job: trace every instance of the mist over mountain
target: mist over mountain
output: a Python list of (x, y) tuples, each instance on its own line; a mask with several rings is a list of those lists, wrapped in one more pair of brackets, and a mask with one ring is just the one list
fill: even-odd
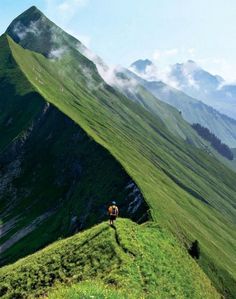
[[(171, 86), (176, 88), (184, 92), (188, 95), (203, 102), (204, 103), (214, 108), (219, 112), (232, 118), (236, 119), (236, 86), (232, 84), (228, 84), (220, 75), (213, 75), (200, 67), (197, 63), (192, 60), (188, 60), (187, 62), (174, 64), (168, 68), (168, 70), (162, 73), (158, 71), (158, 67), (153, 63), (145, 63), (145, 60), (139, 60), (131, 65), (131, 69), (145, 79), (151, 81), (163, 81)], [(137, 67), (142, 61), (142, 71)]]
[[(79, 41), (52, 22), (36, 7), (31, 7), (14, 20), (0, 39), (0, 222), (0, 296), (7, 298), (25, 298), (44, 296), (59, 298), (68, 292), (74, 296), (108, 296), (107, 292), (121, 298), (170, 298), (233, 298), (236, 291), (236, 271), (234, 262), (236, 233), (236, 174), (234, 160), (228, 161), (217, 153), (208, 141), (201, 138), (184, 118), (196, 119), (217, 130), (219, 135), (236, 149), (234, 121), (181, 91), (175, 89), (160, 81), (148, 81), (126, 69), (110, 67)], [(103, 221), (108, 219), (107, 210), (112, 201), (116, 200), (120, 213), (114, 228)], [(133, 64), (142, 72), (156, 67), (148, 60)], [(200, 256), (194, 258), (189, 252), (196, 240), (200, 247)]]
[(144, 59), (146, 60), (138, 60), (131, 64), (131, 68), (134, 68), (136, 72), (141, 73), (142, 73), (144, 76), (147, 71), (147, 67), (148, 68), (154, 67), (154, 64), (148, 59)]
[[(192, 124), (194, 123), (198, 123), (206, 127), (217, 136), (225, 143), (234, 149), (236, 142), (236, 120), (233, 119), (221, 113), (215, 109), (208, 105), (204, 104), (204, 102), (198, 100), (190, 96), (186, 93), (178, 89), (174, 88), (167, 84), (162, 81), (151, 80), (149, 76), (146, 80), (148, 71), (144, 77), (141, 73), (139, 77), (135, 72), (135, 62), (130, 68), (133, 72), (127, 70), (126, 74), (137, 81), (157, 98), (171, 105), (179, 110), (185, 120)], [(191, 66), (192, 69), (196, 69), (196, 64), (192, 62), (189, 62), (189, 67)], [(212, 85), (216, 85), (220, 78), (213, 80)], [(143, 61), (143, 68), (147, 67), (145, 61)]]

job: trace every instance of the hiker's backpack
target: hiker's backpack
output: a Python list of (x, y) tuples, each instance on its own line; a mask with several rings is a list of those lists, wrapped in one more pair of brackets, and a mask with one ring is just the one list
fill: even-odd
[(113, 205), (111, 208), (111, 215), (116, 216), (117, 216), (118, 212), (118, 208), (117, 207)]

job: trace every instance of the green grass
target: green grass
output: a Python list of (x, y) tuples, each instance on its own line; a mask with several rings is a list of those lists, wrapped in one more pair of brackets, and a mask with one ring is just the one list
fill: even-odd
[[(107, 218), (106, 211), (111, 200), (115, 199), (119, 201), (120, 209), (123, 215), (138, 220), (147, 209), (144, 202), (133, 216), (127, 210), (130, 202), (134, 200), (134, 195), (129, 197), (130, 191), (126, 187), (132, 180), (114, 158), (98, 144), (93, 141), (81, 128), (66, 116), (52, 106), (48, 106), (39, 94), (29, 89), (29, 93), (25, 95), (15, 94), (11, 84), (1, 84), (0, 105), (6, 115), (1, 123), (2, 147), (0, 158), (1, 175), (3, 180), (13, 175), (12, 182), (4, 189), (0, 191), (1, 221), (5, 224), (9, 223), (15, 217), (19, 217), (13, 227), (1, 236), (0, 244), (2, 245), (18, 235), (20, 231), (28, 226), (36, 219), (47, 212), (51, 214), (43, 222), (38, 224), (32, 232), (27, 234), (7, 249), (1, 248), (1, 264), (15, 261), (19, 258), (37, 250), (57, 239), (73, 233), (76, 228), (71, 222), (73, 217), (78, 216), (77, 229), (84, 229)], [(8, 68), (0, 63), (0, 81), (2, 77), (7, 82), (16, 78), (22, 79), (22, 87), (27, 86), (27, 82), (22, 75), (13, 60)], [(14, 167), (8, 166), (20, 161), (19, 174), (14, 177)], [(6, 40), (2, 40), (0, 47), (9, 57)], [(4, 125), (5, 119), (12, 119), (12, 121), (8, 126)], [(11, 209), (7, 213), (3, 213), (10, 205)], [(11, 70), (11, 74), (6, 74), (7, 70)]]
[[(188, 124), (202, 116), (201, 123), (205, 123), (216, 132), (220, 132), (220, 135), (225, 137), (225, 139), (230, 144), (234, 144), (236, 141), (234, 134), (236, 122), (223, 115), (218, 114), (210, 107), (203, 104), (195, 105), (198, 101), (190, 98), (179, 91), (172, 89), (171, 88), (169, 93), (167, 92), (168, 88), (163, 82), (157, 82), (151, 83), (142, 79), (128, 70), (124, 69), (116, 74), (117, 77), (119, 90), (129, 98), (138, 103), (144, 108), (156, 116), (163, 121), (163, 123), (172, 134), (183, 139), (188, 143), (193, 145), (203, 150), (209, 154), (217, 158), (221, 162), (236, 172), (236, 165), (235, 161), (230, 161), (221, 155), (212, 147), (210, 143), (200, 137)], [(154, 97), (155, 92), (151, 89), (149, 89), (149, 85), (154, 86), (157, 90), (156, 95), (162, 95), (163, 102)], [(165, 102), (169, 97), (174, 99), (169, 104)], [(195, 107), (200, 107), (200, 109), (196, 111)], [(187, 115), (188, 123), (185, 121)], [(224, 136), (229, 135), (228, 138)], [(215, 118), (217, 114), (217, 120)]]
[[(235, 147), (236, 143), (236, 121), (221, 113), (211, 107), (196, 99), (189, 96), (183, 92), (177, 89), (171, 87), (160, 81), (148, 81), (141, 78), (129, 71), (126, 71), (126, 74), (130, 77), (136, 80), (144, 87), (156, 97), (164, 102), (169, 104), (178, 109), (181, 113), (184, 119), (191, 123), (199, 123), (207, 128), (217, 136), (225, 143), (231, 147)], [(155, 106), (156, 105), (149, 105), (153, 113), (159, 113)]]
[(155, 97), (146, 89), (142, 85), (139, 80), (136, 76), (132, 77), (130, 71), (124, 69), (116, 73), (117, 79), (120, 85), (117, 84), (119, 90), (123, 93), (130, 99), (136, 102), (151, 113), (158, 117), (172, 134), (181, 138), (185, 140), (189, 143), (194, 145), (200, 148), (203, 148), (205, 144), (195, 131), (191, 129), (189, 125), (183, 118), (179, 111), (170, 105), (166, 103), (159, 100)]
[[(118, 299), (135, 298), (135, 290), (129, 290), (130, 294), (131, 295), (127, 295), (127, 290), (122, 290), (115, 287), (109, 286), (105, 284), (102, 282), (94, 280), (90, 280), (92, 281), (87, 281), (79, 283), (80, 284), (75, 284), (71, 286), (64, 287), (60, 286), (57, 290), (50, 293), (49, 294), (48, 298), (51, 299), (62, 299), (66, 298), (71, 299), (90, 299), (94, 298), (99, 299)], [(142, 295), (139, 293), (138, 295), (140, 299), (142, 299)]]
[[(234, 262), (236, 248), (235, 244), (236, 236), (235, 222), (236, 174), (214, 158), (170, 133), (162, 119), (150, 113), (137, 104), (133, 103), (117, 91), (104, 83), (96, 71), (95, 65), (80, 54), (76, 49), (74, 39), (69, 43), (70, 47), (61, 60), (50, 60), (41, 55), (24, 49), (5, 36), (1, 38), (7, 40), (9, 49), (20, 69), (36, 91), (48, 102), (56, 107), (76, 123), (94, 140), (108, 151), (121, 166), (128, 176), (134, 180), (141, 190), (150, 208), (152, 219), (170, 230), (184, 243), (189, 244), (193, 239), (198, 239), (201, 246), (203, 259), (199, 262), (204, 269), (212, 278), (217, 288), (226, 296), (231, 297), (235, 294), (236, 266)], [(47, 239), (53, 238), (51, 231)], [(48, 226), (53, 223), (53, 219), (49, 220)], [(62, 43), (66, 42), (63, 35)], [(57, 223), (63, 223), (61, 218)], [(20, 243), (24, 244), (25, 240)]]
[[(118, 294), (132, 294), (127, 298), (215, 298), (220, 298), (210, 281), (197, 264), (185, 251), (170, 233), (160, 228), (157, 224), (149, 223), (140, 226), (128, 220), (118, 219), (116, 229), (109, 227), (107, 223), (103, 223), (75, 236), (57, 242), (40, 251), (13, 264), (0, 269), (0, 294), (5, 298), (17, 298), (32, 297), (49, 294), (49, 298), (62, 298), (66, 293), (71, 294), (71, 298), (77, 298), (80, 293), (103, 296), (107, 293), (109, 298), (119, 298)], [(102, 284), (108, 288), (103, 289)], [(51, 291), (52, 286), (55, 290)], [(91, 283), (95, 280), (94, 285)]]
[[(236, 175), (213, 158), (170, 134), (162, 122), (112, 89), (101, 85), (102, 81), (97, 75), (97, 81), (92, 83), (100, 87), (94, 90), (87, 87), (80, 67), (88, 67), (94, 73), (94, 67), (84, 59), (81, 62), (82, 66), (71, 68), (69, 62), (74, 59), (80, 59), (80, 53), (73, 51), (66, 55), (64, 59), (49, 63), (43, 56), (23, 50), (10, 40), (10, 44), (15, 58), (28, 78), (41, 94), (45, 98), (56, 106), (76, 122), (99, 143), (111, 152), (136, 182), (141, 189), (151, 209), (153, 220), (160, 220), (181, 238), (189, 240), (198, 239), (202, 245), (202, 250), (209, 261), (217, 265), (219, 272), (215, 274), (221, 279), (226, 276), (220, 270), (225, 269), (234, 280), (235, 278), (235, 265), (232, 261), (235, 253), (235, 214), (234, 199), (236, 195), (236, 187), (234, 183)], [(32, 65), (43, 73), (44, 85), (38, 84), (33, 71)], [(65, 86), (63, 94), (59, 91), (61, 86)], [(208, 202), (210, 204), (204, 204), (199, 198)], [(73, 81), (76, 76), (78, 81)]]

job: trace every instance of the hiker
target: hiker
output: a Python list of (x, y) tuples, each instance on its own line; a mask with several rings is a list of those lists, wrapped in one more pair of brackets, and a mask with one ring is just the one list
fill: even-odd
[(115, 201), (114, 202), (113, 200), (112, 205), (109, 206), (108, 211), (110, 217), (109, 222), (110, 225), (114, 225), (114, 221), (115, 221), (118, 215), (119, 211)]

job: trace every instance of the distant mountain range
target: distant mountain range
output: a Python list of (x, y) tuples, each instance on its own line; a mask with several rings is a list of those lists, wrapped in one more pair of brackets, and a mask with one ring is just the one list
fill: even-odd
[[(140, 60), (135, 62), (131, 65), (130, 70), (126, 70), (126, 75), (136, 80), (156, 97), (165, 102), (173, 106), (179, 110), (184, 118), (190, 123), (198, 123), (207, 128), (217, 136), (225, 143), (231, 147), (234, 148), (236, 144), (236, 120), (229, 117), (194, 97), (188, 95), (187, 92), (174, 88), (162, 81), (154, 80), (155, 67), (150, 60)], [(203, 71), (199, 71), (198, 76), (202, 74), (201, 78), (206, 77), (202, 84), (210, 85), (209, 81), (211, 81), (211, 85), (215, 86), (223, 80), (219, 77), (214, 77)], [(195, 64), (189, 61), (188, 65), (195, 68)], [(145, 70), (151, 70), (151, 73), (147, 74)], [(182, 67), (176, 65), (177, 70)]]
[[(203, 140), (183, 117), (188, 114), (208, 124), (212, 121), (224, 138), (236, 149), (233, 131), (234, 122), (230, 118), (228, 124), (223, 116), (212, 108), (161, 82), (150, 82), (123, 68), (110, 68), (80, 42), (53, 23), (40, 11), (33, 6), (15, 19), (0, 38), (0, 247), (0, 296), (7, 298), (28, 298), (41, 295), (46, 296), (50, 289), (63, 283), (77, 283), (91, 281), (91, 286), (96, 281), (109, 290), (136, 290), (139, 294), (135, 298), (149, 297), (204, 298), (233, 298), (236, 291), (235, 249), (236, 231), (236, 172), (214, 151), (209, 142)], [(120, 207), (120, 216), (134, 221), (118, 219), (116, 229), (109, 227), (107, 223), (92, 227), (107, 219), (107, 207), (114, 199)], [(199, 261), (195, 262), (187, 251), (196, 239), (200, 243), (201, 255)], [(59, 239), (64, 239), (80, 231), (76, 236), (45, 247)], [(169, 105), (171, 101), (181, 104), (181, 110)], [(25, 256), (37, 252), (30, 257)]]
[[(167, 79), (165, 83), (170, 83), (174, 87), (184, 92), (188, 95), (201, 101), (219, 111), (220, 113), (225, 114), (232, 118), (236, 119), (236, 85), (229, 84), (221, 77), (217, 75), (213, 75), (200, 67), (193, 61), (191, 60), (184, 63), (178, 63), (171, 66), (169, 71), (166, 75)], [(162, 78), (158, 75), (157, 68), (154, 63), (147, 59), (145, 60), (138, 60), (131, 65), (131, 69), (144, 78), (153, 81), (160, 81)]]

